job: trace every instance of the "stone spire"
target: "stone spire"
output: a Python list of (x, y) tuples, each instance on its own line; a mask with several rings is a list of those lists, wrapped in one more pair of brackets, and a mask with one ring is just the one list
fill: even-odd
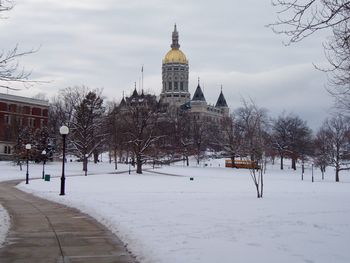
[(174, 27), (174, 31), (172, 33), (172, 41), (171, 48), (174, 49), (179, 49), (180, 47), (179, 40), (179, 36), (176, 25), (175, 23)]
[(206, 101), (204, 95), (200, 86), (199, 82), (198, 80), (198, 85), (195, 92), (193, 97), (192, 100), (195, 101), (204, 101), (204, 102)]
[(136, 83), (135, 81), (135, 85), (133, 93), (131, 97), (137, 97), (138, 95), (138, 93), (136, 87)]
[(221, 87), (221, 91), (219, 96), (215, 107), (228, 107), (228, 106), (222, 91), (222, 85)]

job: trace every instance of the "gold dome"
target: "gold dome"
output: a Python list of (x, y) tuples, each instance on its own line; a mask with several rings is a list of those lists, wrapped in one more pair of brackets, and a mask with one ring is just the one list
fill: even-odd
[(167, 54), (166, 54), (163, 60), (163, 64), (172, 63), (188, 64), (188, 61), (185, 55), (181, 50), (172, 48)]

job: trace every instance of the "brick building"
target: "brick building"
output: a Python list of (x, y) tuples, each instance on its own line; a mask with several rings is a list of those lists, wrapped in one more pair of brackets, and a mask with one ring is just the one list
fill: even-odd
[(0, 93), (0, 160), (8, 160), (12, 158), (13, 148), (17, 139), (18, 131), (26, 127), (30, 128), (34, 131), (43, 127), (47, 126), (49, 102), (45, 100), (34, 99), (30, 98)]

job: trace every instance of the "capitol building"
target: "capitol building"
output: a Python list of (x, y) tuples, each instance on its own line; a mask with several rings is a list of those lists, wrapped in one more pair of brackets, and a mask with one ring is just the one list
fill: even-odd
[[(208, 121), (218, 121), (222, 118), (229, 115), (230, 110), (228, 106), (225, 98), (221, 89), (215, 106), (207, 103), (199, 81), (192, 99), (189, 90), (189, 63), (187, 57), (180, 49), (179, 38), (179, 34), (175, 24), (172, 34), (172, 38), (171, 49), (166, 54), (162, 62), (162, 91), (160, 95), (160, 103), (165, 107), (169, 113), (176, 114), (180, 111), (185, 111), (190, 113), (194, 119)], [(134, 100), (139, 96), (144, 96), (142, 90), (142, 94), (137, 94), (136, 87), (131, 97), (122, 100), (121, 104), (125, 104), (129, 101)]]

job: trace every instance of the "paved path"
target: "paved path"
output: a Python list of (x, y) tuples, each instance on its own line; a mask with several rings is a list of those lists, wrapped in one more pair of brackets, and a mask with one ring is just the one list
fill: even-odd
[(97, 263), (136, 263), (136, 261), (126, 249), (122, 242), (107, 229), (89, 216), (81, 213), (77, 210), (30, 195), (19, 190), (13, 187), (19, 182), (13, 181), (11, 182), (5, 182), (0, 184), (0, 203), (6, 208), (10, 215), (11, 219), (11, 228), (4, 247), (0, 248), (0, 263), (7, 263), (88, 263), (92, 262)]

